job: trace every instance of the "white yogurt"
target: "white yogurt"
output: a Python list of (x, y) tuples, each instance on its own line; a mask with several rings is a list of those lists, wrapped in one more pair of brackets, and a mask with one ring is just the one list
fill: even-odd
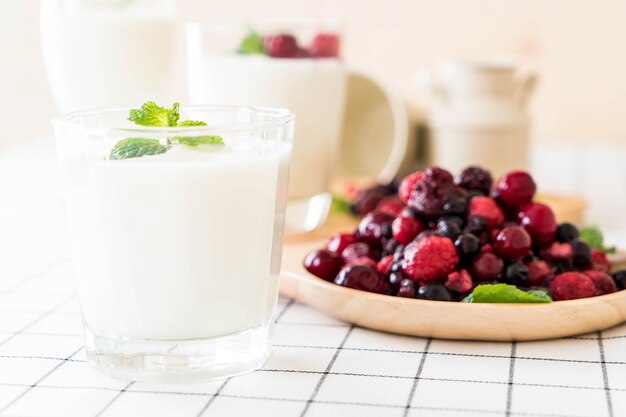
[(270, 262), (280, 254), (272, 253), (275, 215), (278, 171), (287, 163), (289, 150), (282, 148), (261, 153), (254, 149), (252, 140), (238, 140), (237, 148), (229, 145), (218, 151), (195, 150), (179, 146), (164, 154), (123, 160), (85, 159), (68, 155), (60, 157), (70, 230), (73, 242), (79, 296), (86, 325), (98, 335), (119, 335), (139, 339), (164, 340), (196, 339), (225, 335), (266, 324), (275, 302), (278, 277), (270, 273)]
[(190, 102), (197, 104), (225, 104), (252, 105), (287, 108), (297, 115), (290, 175), (289, 200), (295, 200), (308, 198), (326, 192), (335, 161), (342, 128), (346, 95), (346, 74), (344, 65), (337, 59), (277, 59), (259, 55), (218, 54), (210, 55), (204, 54), (202, 48), (190, 44), (188, 68)]

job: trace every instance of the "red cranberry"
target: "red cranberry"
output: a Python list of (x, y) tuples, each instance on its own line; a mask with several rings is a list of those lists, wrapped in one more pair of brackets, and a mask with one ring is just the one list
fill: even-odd
[(340, 39), (336, 34), (328, 33), (320, 33), (315, 36), (312, 43), (311, 47), (309, 49), (310, 55), (314, 57), (338, 57), (339, 53)]
[(328, 241), (326, 245), (326, 249), (330, 251), (334, 252), (338, 254), (341, 254), (345, 248), (349, 245), (353, 243), (357, 243), (358, 241), (357, 237), (353, 234), (345, 234), (337, 233), (331, 237)]
[(387, 290), (388, 285), (377, 271), (369, 266), (359, 265), (353, 265), (342, 268), (335, 280), (335, 284), (345, 287), (376, 293), (383, 293)]
[(545, 285), (546, 282), (554, 276), (554, 272), (547, 262), (540, 260), (534, 260), (526, 264), (527, 269), (528, 273), (526, 281), (526, 284), (531, 287), (540, 286)]
[(554, 277), (549, 284), (549, 288), (555, 301), (559, 301), (593, 297), (595, 294), (595, 287), (593, 281), (587, 276), (581, 273), (575, 272), (565, 272)]
[(364, 217), (359, 224), (358, 229), (358, 233), (361, 239), (370, 245), (377, 248), (382, 246), (381, 238), (391, 236), (391, 224), (394, 219), (393, 215), (375, 210)]
[(525, 229), (519, 226), (510, 226), (502, 229), (497, 235), (494, 242), (494, 249), (496, 254), (501, 257), (508, 260), (519, 260), (528, 255), (532, 243), (530, 235), (526, 231)]
[(381, 255), (367, 244), (363, 242), (358, 242), (349, 245), (342, 251), (341, 256), (345, 263), (349, 263), (361, 257), (367, 257), (377, 261)]
[(541, 203), (531, 202), (525, 204), (520, 207), (520, 211), (518, 215), (520, 223), (532, 237), (533, 243), (540, 245), (544, 245), (550, 243), (554, 240), (557, 227), (555, 216), (550, 207)]
[(405, 244), (410, 242), (424, 229), (424, 225), (418, 220), (414, 218), (410, 217), (398, 217), (393, 221), (392, 226), (392, 231), (394, 239), (400, 243)]
[(309, 253), (305, 259), (304, 264), (305, 267), (309, 272), (318, 277), (328, 281), (333, 281), (337, 275), (343, 264), (341, 257), (335, 253), (327, 250), (318, 250)]
[(470, 291), (473, 286), (472, 279), (469, 273), (464, 269), (460, 269), (462, 270), (455, 271), (448, 275), (448, 277), (444, 285), (450, 290), (460, 293), (466, 293)]
[(478, 255), (473, 261), (471, 265), (471, 275), (475, 281), (485, 281), (494, 280), (500, 277), (503, 271), (504, 265), (502, 259), (501, 259), (492, 253), (485, 252)]
[(264, 37), (264, 45), (266, 53), (271, 57), (282, 58), (286, 58), (295, 57), (299, 50), (295, 37), (285, 34), (278, 35)]
[(495, 195), (500, 202), (507, 207), (514, 208), (531, 201), (536, 191), (536, 185), (533, 179), (528, 173), (521, 171), (515, 171), (504, 175), (500, 179), (495, 190)]

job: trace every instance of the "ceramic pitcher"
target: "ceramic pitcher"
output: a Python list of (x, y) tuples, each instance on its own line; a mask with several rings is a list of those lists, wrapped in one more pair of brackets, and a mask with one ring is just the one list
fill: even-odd
[(441, 65), (437, 75), (429, 78), (428, 84), (435, 97), (435, 101), (429, 116), (429, 123), (431, 131), (431, 162), (457, 173), (465, 167), (471, 165), (478, 165), (491, 170), (495, 177), (514, 169), (526, 169), (528, 164), (529, 142), (529, 119), (526, 109), (527, 99), (537, 78), (530, 74), (522, 75), (515, 65), (510, 63), (448, 61)]

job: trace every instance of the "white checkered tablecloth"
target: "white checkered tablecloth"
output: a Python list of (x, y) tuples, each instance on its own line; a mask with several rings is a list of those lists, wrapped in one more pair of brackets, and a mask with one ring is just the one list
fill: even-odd
[(196, 385), (160, 385), (116, 380), (100, 374), (85, 363), (78, 302), (75, 295), (53, 151), (49, 144), (41, 142), (0, 153), (0, 416), (68, 416), (171, 416), (190, 417), (205, 416), (305, 417), (361, 416), (626, 416), (626, 325), (595, 334), (567, 339), (527, 343), (485, 343), (423, 339), (379, 333), (343, 323), (290, 300), (280, 299), (276, 321), (274, 354), (262, 370), (249, 375)]

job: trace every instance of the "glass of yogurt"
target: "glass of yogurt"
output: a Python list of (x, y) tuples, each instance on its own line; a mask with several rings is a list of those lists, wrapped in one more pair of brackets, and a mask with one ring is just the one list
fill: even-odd
[[(55, 119), (54, 125), (75, 268), (76, 279), (84, 326), (88, 362), (108, 374), (125, 379), (173, 382), (201, 381), (249, 372), (262, 366), (270, 353), (269, 340), (277, 297), (294, 115), (287, 110), (238, 106), (191, 106), (180, 108), (181, 118), (205, 121), (209, 126), (175, 127), (140, 127), (128, 122), (129, 109), (77, 112)], [(142, 157), (133, 146), (125, 148), (127, 159), (114, 159), (112, 150), (123, 140), (152, 145)], [(224, 144), (191, 146), (183, 144), (186, 139), (219, 136)]]
[(188, 94), (193, 104), (237, 104), (271, 106), (288, 108), (298, 116), (292, 159), (286, 227), (289, 232), (310, 231), (325, 221), (330, 207), (331, 197), (328, 191), (329, 182), (334, 170), (342, 132), (347, 86), (346, 68), (339, 56), (340, 26), (337, 21), (318, 21), (314, 20), (291, 24), (265, 23), (257, 22), (248, 26), (190, 23), (186, 27), (187, 50)]

